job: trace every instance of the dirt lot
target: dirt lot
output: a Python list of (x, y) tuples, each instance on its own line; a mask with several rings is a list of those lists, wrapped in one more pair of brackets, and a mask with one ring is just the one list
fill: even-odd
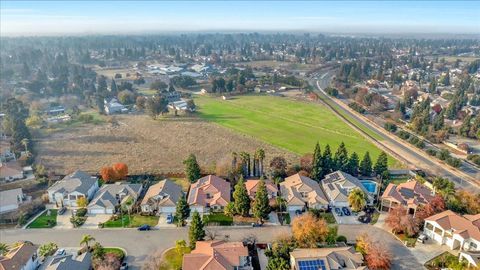
[(113, 127), (108, 123), (97, 125), (86, 125), (61, 129), (43, 136), (37, 141), (38, 159), (48, 168), (54, 169), (56, 173), (69, 173), (76, 169), (84, 170), (91, 173), (98, 172), (101, 167), (117, 162), (124, 162), (128, 164), (130, 173), (158, 173), (183, 172), (182, 160), (190, 153), (195, 153), (202, 168), (213, 170), (215, 162), (230, 156), (232, 152), (247, 151), (251, 153), (257, 148), (261, 147), (265, 149), (266, 155), (266, 165), (273, 156), (282, 155), (286, 157), (289, 162), (298, 162), (298, 157), (291, 153), (261, 142), (251, 137), (239, 134), (226, 128), (199, 119), (195, 117), (189, 118), (179, 117), (159, 120), (155, 120), (143, 115), (122, 115), (117, 117), (119, 127)]

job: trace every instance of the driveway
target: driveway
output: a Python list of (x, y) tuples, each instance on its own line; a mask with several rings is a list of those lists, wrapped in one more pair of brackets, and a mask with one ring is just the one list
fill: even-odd
[(424, 264), (428, 261), (437, 256), (447, 251), (448, 252), (452, 253), (453, 255), (458, 256), (458, 250), (452, 250), (448, 247), (445, 245), (440, 245), (429, 238), (424, 244), (417, 242), (414, 248), (410, 248), (413, 254), (417, 259), (420, 263)]
[(71, 229), (73, 228), (73, 224), (70, 221), (70, 219), (72, 215), (72, 210), (68, 209), (61, 215), (57, 215), (57, 223), (54, 229)]
[(85, 222), (81, 227), (84, 229), (98, 229), (98, 225), (99, 223), (103, 223), (109, 220), (111, 216), (112, 215), (104, 214), (87, 214), (87, 218)]
[(167, 221), (167, 215), (169, 214), (161, 214), (159, 217), (159, 218), (158, 222), (157, 227), (161, 228), (164, 227), (162, 228), (169, 227), (176, 227), (176, 225), (172, 223), (173, 224), (168, 224)]
[[(336, 212), (332, 210), (332, 212), (336, 220), (337, 224), (352, 224), (357, 225), (355, 224), (360, 224), (362, 223), (357, 220), (358, 216), (354, 215), (354, 213), (348, 208), (351, 214), (349, 217), (342, 212), (342, 216), (337, 215), (337, 213)], [(362, 215), (362, 213), (361, 213), (357, 215)], [(339, 207), (340, 211), (342, 211), (341, 208), (340, 209)]]
[(273, 211), (269, 214), (269, 220), (265, 222), (266, 224), (271, 225), (280, 225), (277, 213)]

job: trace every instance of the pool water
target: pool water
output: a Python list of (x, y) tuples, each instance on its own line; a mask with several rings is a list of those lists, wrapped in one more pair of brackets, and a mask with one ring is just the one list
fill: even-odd
[(365, 188), (369, 193), (376, 193), (377, 187), (377, 183), (373, 181), (367, 180), (362, 180), (364, 181), (360, 181)]

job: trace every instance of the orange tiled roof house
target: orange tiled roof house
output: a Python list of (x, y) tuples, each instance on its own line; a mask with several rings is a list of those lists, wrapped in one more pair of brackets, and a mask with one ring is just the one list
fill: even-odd
[(248, 254), (248, 249), (240, 242), (226, 242), (216, 240), (218, 241), (200, 241), (196, 242), (196, 248), (189, 254), (185, 254), (183, 258), (182, 269), (187, 270), (231, 270), (235, 269), (240, 270), (253, 270), (251, 259)]
[(419, 206), (428, 204), (433, 200), (434, 194), (432, 190), (418, 182), (414, 180), (403, 183), (397, 185), (392, 183), (388, 185), (381, 197), (381, 210), (387, 212), (399, 205), (406, 207), (409, 214), (414, 215), (416, 211)]
[(190, 206), (191, 212), (196, 211), (200, 213), (207, 213), (210, 211), (223, 211), (224, 207), (230, 202), (231, 198), (230, 192), (231, 190), (230, 183), (223, 179), (214, 175), (209, 175), (198, 179), (196, 183), (191, 184), (189, 192), (187, 201)]

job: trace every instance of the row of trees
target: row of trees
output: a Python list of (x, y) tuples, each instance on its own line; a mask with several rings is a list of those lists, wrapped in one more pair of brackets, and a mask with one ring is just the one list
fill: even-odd
[(268, 195), (267, 189), (264, 180), (260, 180), (257, 189), (254, 200), (252, 201), (249, 196), (242, 176), (237, 183), (234, 188), (233, 197), (233, 202), (229, 202), (225, 208), (224, 213), (228, 216), (240, 215), (244, 217), (250, 216), (250, 212), (252, 212), (254, 217), (261, 223), (266, 219), (271, 211)]

